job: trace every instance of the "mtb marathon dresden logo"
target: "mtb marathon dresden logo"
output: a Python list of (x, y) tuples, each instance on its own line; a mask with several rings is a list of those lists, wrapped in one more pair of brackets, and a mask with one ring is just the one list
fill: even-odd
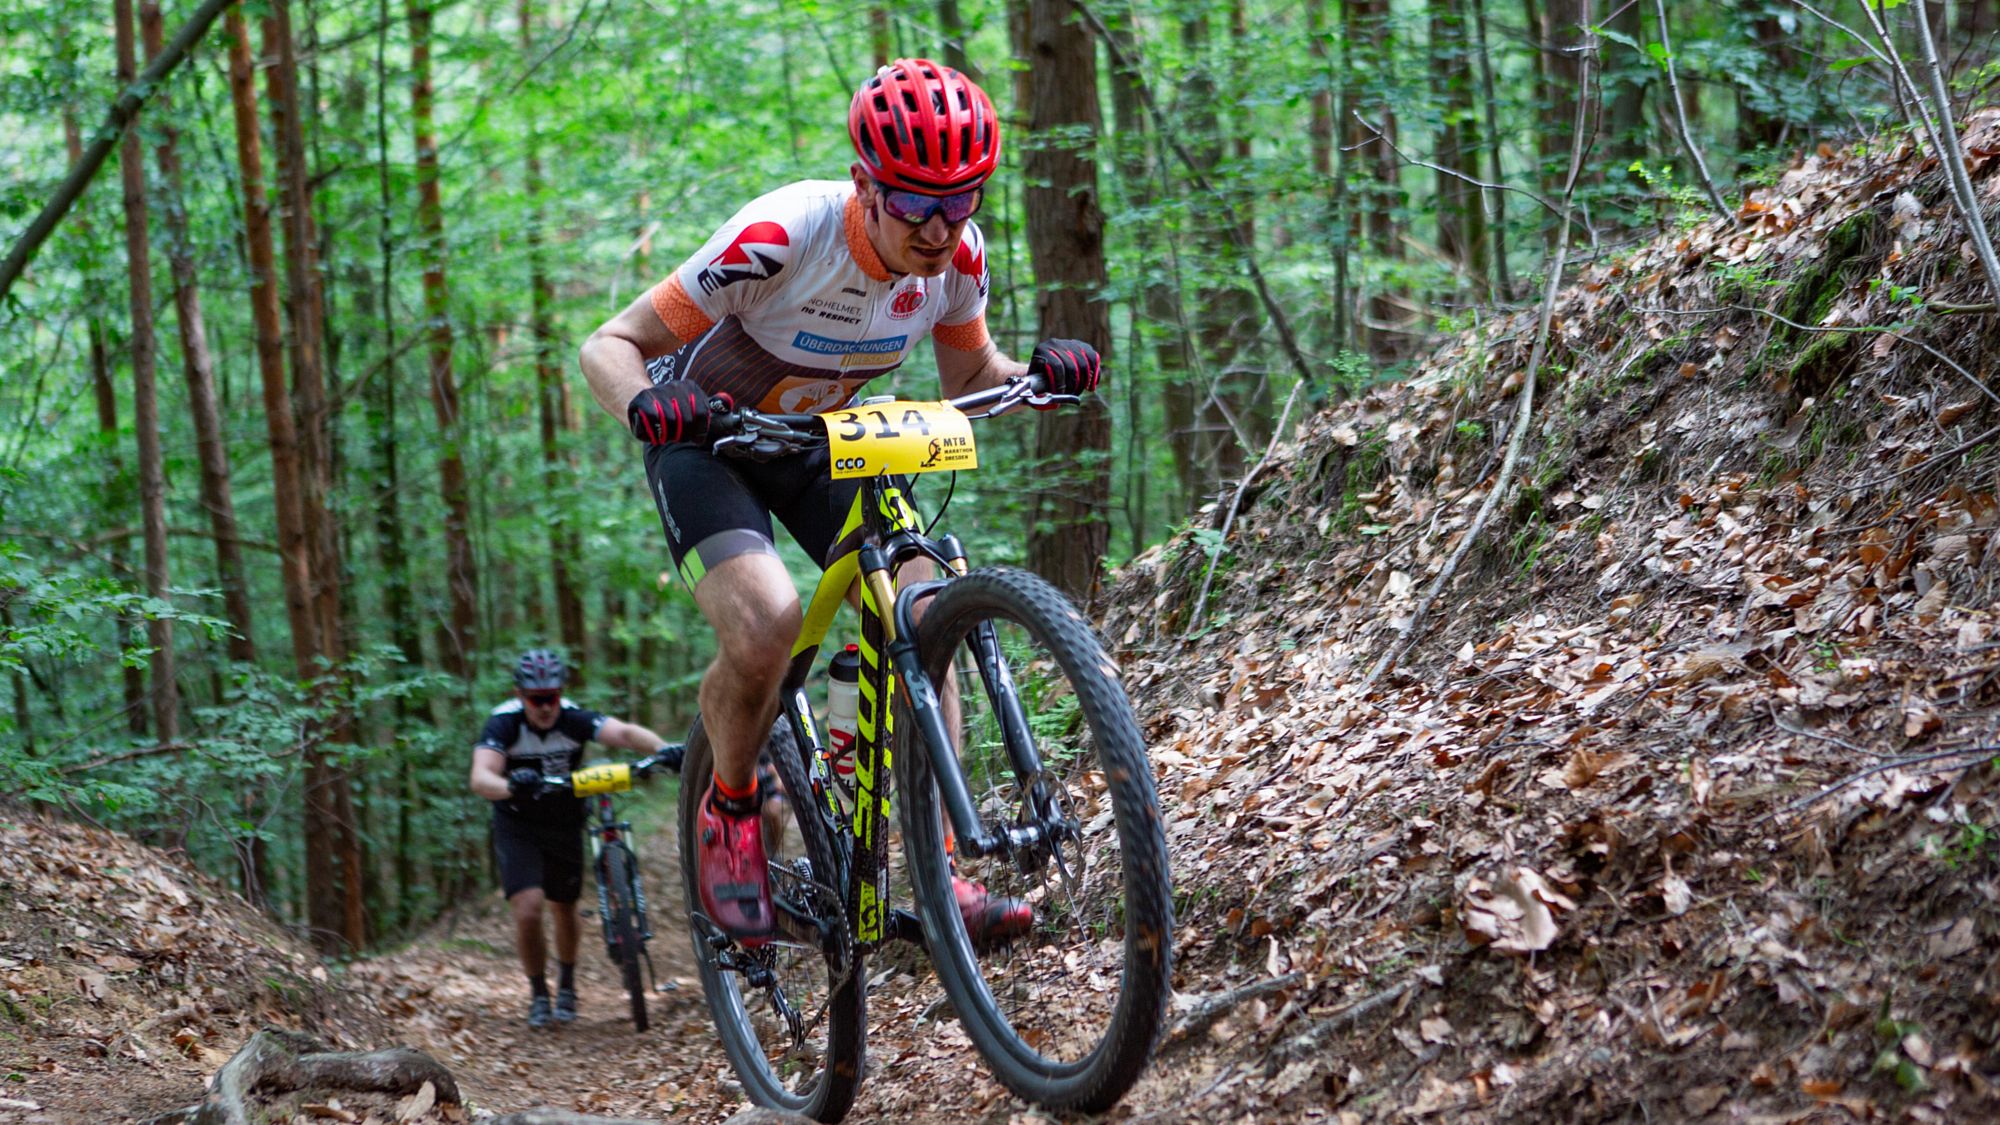
[(727, 247), (697, 274), (697, 283), (703, 292), (713, 294), (730, 285), (747, 280), (765, 280), (780, 271), (784, 263), (777, 255), (779, 249), (789, 247), (789, 236), (781, 225), (769, 221), (753, 223), (744, 228)]

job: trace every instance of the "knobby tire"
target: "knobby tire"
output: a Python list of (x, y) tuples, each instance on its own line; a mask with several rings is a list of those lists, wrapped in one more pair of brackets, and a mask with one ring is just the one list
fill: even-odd
[(605, 849), (603, 876), (605, 883), (609, 916), (606, 921), (611, 955), (619, 969), (623, 985), (629, 995), (631, 1016), (637, 1032), (645, 1032), (649, 1026), (642, 967), (643, 957), (641, 927), (637, 916), (636, 869), (629, 853), (621, 842)]
[[(1160, 1034), (1170, 993), (1172, 902), (1164, 834), (1145, 746), (1115, 668), (1087, 624), (1060, 592), (1032, 573), (992, 566), (949, 583), (928, 606), (916, 632), (920, 660), (940, 693), (947, 676), (957, 675), (962, 708), (961, 765), (989, 831), (1011, 820), (1020, 807), (1005, 807), (1024, 792), (1004, 753), (979, 737), (983, 712), (997, 714), (1010, 687), (1038, 731), (1045, 776), (1092, 801), (1070, 870), (1089, 873), (1083, 854), (1098, 856), (1097, 870), (1117, 869), (1079, 895), (1076, 883), (1050, 888), (1050, 869), (1016, 879), (1004, 858), (961, 859), (958, 871), (1036, 904), (1036, 927), (999, 950), (975, 951), (954, 901), (953, 868), (933, 767), (904, 703), (895, 721), (904, 839), (927, 940), (940, 981), (970, 1038), (1002, 1083), (1022, 1098), (1052, 1110), (1108, 1111), (1142, 1074)], [(965, 639), (988, 620), (1031, 659), (1010, 660), (1012, 685), (991, 686), (974, 673)], [(1064, 954), (1077, 950), (1099, 960), (1101, 981), (1116, 973), (1116, 998), (1094, 998), (1087, 974), (1062, 968)], [(1108, 1009), (1102, 1016), (1082, 1011), (1090, 1003)]]
[[(790, 951), (800, 972), (812, 971), (819, 987), (810, 1002), (825, 1009), (817, 1038), (824, 1046), (814, 1074), (786, 1085), (792, 1073), (776, 1074), (753, 1022), (753, 1013), (769, 1012), (767, 991), (751, 987), (740, 974), (720, 966), (699, 925), (690, 925), (696, 960), (712, 1018), (734, 1070), (752, 1102), (829, 1123), (840, 1121), (851, 1108), (861, 1079), (864, 1033), (863, 974), (858, 967), (843, 974), (832, 957), (794, 947)], [(838, 871), (827, 821), (813, 812), (805, 765), (788, 731), (781, 727), (767, 747), (786, 793), (787, 840), (794, 831), (818, 879), (831, 887)], [(702, 910), (694, 860), (698, 852), (697, 815), (713, 771), (713, 752), (699, 717), (688, 735), (682, 770), (680, 839), (685, 899), (690, 916)], [(846, 928), (837, 892), (820, 904), (842, 933)], [(774, 871), (773, 894), (786, 885)]]

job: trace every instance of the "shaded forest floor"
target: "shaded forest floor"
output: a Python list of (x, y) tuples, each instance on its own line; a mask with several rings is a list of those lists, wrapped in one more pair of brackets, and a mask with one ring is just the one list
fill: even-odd
[[(1986, 301), (1934, 165), (1906, 148), (1811, 154), (1749, 200), (1737, 222), (1690, 225), (1588, 265), (1562, 297), (1513, 496), (1444, 593), (1425, 641), (1376, 683), (1367, 674), (1466, 533), (1508, 441), (1535, 326), (1532, 309), (1484, 323), (1438, 349), (1412, 377), (1321, 414), (1257, 476), (1227, 539), (1191, 531), (1130, 565), (1098, 610), (1145, 722), (1161, 787), (1180, 909), (1174, 1023), (1153, 1070), (1109, 1121), (2000, 1119), (2000, 614), (1994, 605), (2000, 398), (1990, 391), (1995, 318), (1952, 308)], [(544, 1104), (650, 1119), (720, 1121), (739, 1103), (692, 978), (668, 834), (644, 840), (658, 935), (654, 1031), (634, 1037), (587, 920), (580, 1025), (531, 1035), (498, 896), (470, 904), (409, 946), (330, 976), (226, 893), (129, 842), (6, 812), (0, 826), (0, 989), (7, 1001), (0, 1122), (127, 1121), (195, 1099), (207, 1074), (262, 1021), (305, 1027), (342, 1046), (421, 1046), (452, 1069), (482, 1112)], [(908, 963), (871, 995), (871, 1075), (852, 1120), (1038, 1121), (993, 1083), (952, 1022), (932, 1019), (924, 970)], [(1965, 137), (1989, 219), (2000, 188), (2000, 127), (1980, 115)]]

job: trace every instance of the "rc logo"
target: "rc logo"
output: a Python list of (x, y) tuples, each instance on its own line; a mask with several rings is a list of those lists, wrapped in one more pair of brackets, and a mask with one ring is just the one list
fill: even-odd
[(744, 228), (728, 246), (697, 274), (696, 281), (703, 292), (712, 294), (740, 281), (769, 279), (783, 268), (782, 250), (789, 247), (789, 236), (781, 225), (769, 221), (754, 223)]
[(906, 319), (916, 314), (926, 302), (928, 292), (920, 286), (897, 291), (891, 298), (888, 314), (892, 319)]

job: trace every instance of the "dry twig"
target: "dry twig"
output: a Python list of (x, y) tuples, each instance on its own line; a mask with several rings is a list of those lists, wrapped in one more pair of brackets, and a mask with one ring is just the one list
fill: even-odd
[[(1433, 605), (1456, 572), (1462, 560), (1476, 542), (1504, 493), (1509, 492), (1512, 475), (1522, 450), (1532, 413), (1538, 370), (1546, 356), (1556, 301), (1561, 288), (1571, 226), (1572, 202), (1583, 164), (1587, 101), (1580, 98), (1572, 145), (1570, 166), (1562, 198), (1564, 219), (1557, 236), (1535, 340), (1523, 380), (1520, 402), (1506, 457), (1482, 506), (1432, 586), (1365, 679), (1363, 689), (1371, 687), (1413, 644)], [(1595, 57), (1595, 34), (1587, 30), (1583, 46), (1580, 82), (1588, 89), (1590, 66)]]

